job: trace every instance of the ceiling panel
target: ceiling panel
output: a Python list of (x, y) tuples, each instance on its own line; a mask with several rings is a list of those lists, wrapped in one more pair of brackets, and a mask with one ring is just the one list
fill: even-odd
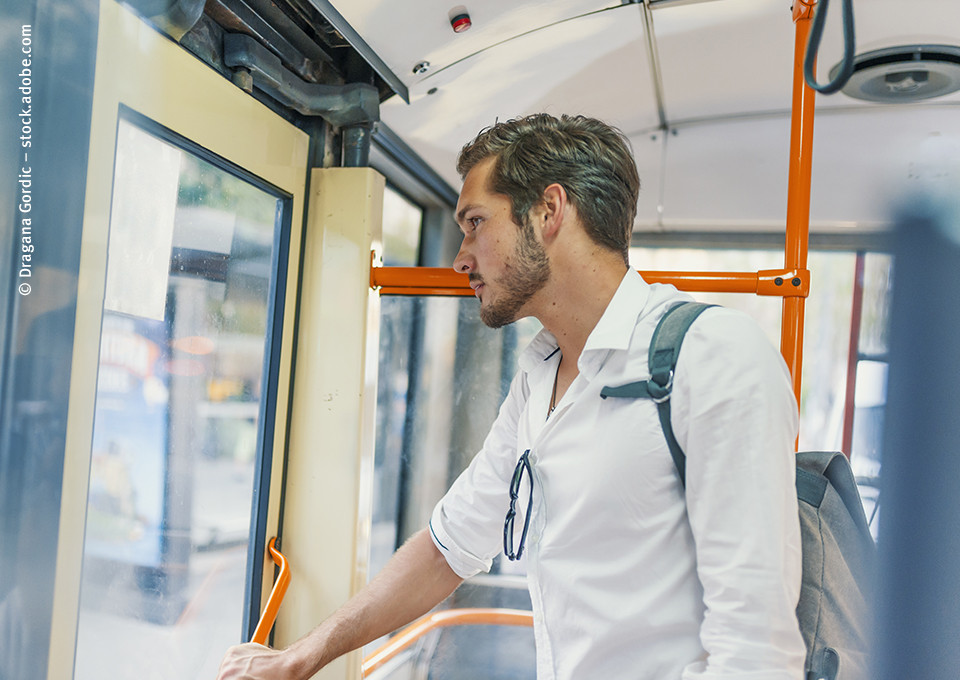
[[(824, 110), (818, 117), (815, 126), (811, 191), (811, 231), (834, 232), (852, 229), (877, 229), (889, 224), (895, 201), (916, 192), (956, 181), (960, 173), (960, 114), (949, 115), (953, 108), (934, 105)], [(789, 119), (775, 116), (764, 119), (742, 120), (730, 119), (683, 127), (666, 138), (659, 223), (652, 225), (639, 218), (639, 229), (661, 228), (668, 231), (718, 229), (731, 230), (782, 230), (785, 225), (788, 175)]]
[(456, 188), (460, 183), (454, 168), (457, 151), (483, 128), (501, 120), (539, 111), (589, 115), (606, 120), (628, 132), (656, 127), (657, 113), (643, 33), (642, 15), (636, 6), (626, 6), (614, 11), (595, 14), (558, 24), (522, 36), (465, 59), (411, 88), (409, 105), (394, 97), (382, 104), (381, 115), (384, 121)]
[(794, 27), (789, 5), (781, 0), (724, 0), (715, 2), (678, 6), (667, 6), (652, 13), (661, 67), (667, 119), (672, 122), (765, 111), (789, 109), (793, 66)]
[(781, 117), (756, 120), (721, 120), (707, 124), (689, 126), (678, 129), (667, 137), (666, 160), (663, 170), (662, 227), (668, 230), (696, 230), (721, 228), (732, 231), (782, 229), (786, 215), (789, 145), (789, 120)]
[(631, 136), (630, 140), (636, 161), (640, 183), (638, 206), (634, 229), (658, 230), (662, 228), (661, 219), (662, 189), (662, 169), (666, 139), (666, 135), (658, 132)]
[(933, 105), (922, 106), (878, 107), (858, 111), (834, 109), (824, 113), (817, 119), (814, 139), (813, 172), (811, 191), (811, 223), (813, 230), (831, 225), (870, 227), (888, 224), (896, 202), (918, 192), (948, 189), (956, 195), (957, 180), (960, 176), (960, 110)]
[[(338, 0), (331, 3), (379, 56), (407, 86), (411, 87), (441, 70), (491, 46), (552, 24), (592, 12), (621, 5), (620, 0), (554, 0), (550, 2), (519, 2), (508, 0), (488, 0), (465, 4), (472, 21), (472, 28), (456, 34), (451, 27), (450, 14), (454, 7), (464, 7), (455, 0), (419, 0), (415, 2), (391, 0)], [(429, 69), (421, 74), (414, 73), (414, 67), (421, 62), (429, 62)]]

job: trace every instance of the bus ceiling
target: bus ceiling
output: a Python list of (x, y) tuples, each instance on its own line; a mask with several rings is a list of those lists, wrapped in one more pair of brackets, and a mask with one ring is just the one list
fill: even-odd
[[(141, 14), (228, 77), (295, 122), (318, 114), (337, 126), (318, 87), (356, 85), (374, 89), (382, 122), (405, 146), (406, 169), (453, 194), (460, 181), (453, 166), (460, 146), (486, 125), (529, 112), (586, 113), (618, 125), (632, 141), (644, 183), (638, 210), (638, 232), (775, 231), (782, 227), (793, 64), (793, 25), (789, 8), (776, 0), (669, 1), (665, 0), (557, 0), (551, 3), (496, 0), (439, 7), (434, 3), (363, 0), (131, 0)], [(934, 0), (915, 0), (906, 12), (900, 0), (877, 0), (856, 9), (856, 43), (862, 52), (853, 59), (853, 15), (850, 0), (836, 0), (815, 35), (819, 68), (833, 86), (850, 74), (849, 83), (837, 95), (817, 98), (816, 183), (832, 187), (842, 180), (844, 191), (815, 191), (810, 225), (818, 233), (883, 232), (886, 210), (872, 198), (892, 175), (899, 177), (924, 164), (922, 155), (945, 140), (960, 140), (955, 110), (960, 104), (960, 5)], [(241, 42), (250, 65), (225, 60)], [(862, 162), (852, 172), (847, 147), (863, 148)], [(362, 127), (351, 133), (360, 147), (370, 135)], [(796, 0), (794, 11), (818, 7), (814, 0)], [(891, 110), (881, 104), (908, 103)]]

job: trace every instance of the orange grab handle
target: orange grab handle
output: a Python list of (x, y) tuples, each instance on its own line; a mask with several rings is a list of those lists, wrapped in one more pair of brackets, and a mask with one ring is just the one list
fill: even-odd
[(378, 649), (365, 658), (362, 665), (362, 673), (364, 677), (381, 667), (426, 634), (437, 628), (452, 626), (477, 624), (490, 625), (533, 626), (532, 612), (512, 609), (466, 608), (439, 611), (423, 617), (403, 630)]
[(290, 569), (286, 557), (275, 548), (276, 536), (269, 540), (268, 549), (275, 564), (281, 568), (251, 641), (260, 644), (266, 644), (267, 637), (275, 622), (280, 606), (290, 582)]

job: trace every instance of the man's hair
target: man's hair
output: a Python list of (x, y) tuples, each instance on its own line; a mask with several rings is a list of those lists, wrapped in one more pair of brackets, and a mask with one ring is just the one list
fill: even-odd
[(490, 178), (490, 190), (507, 196), (511, 201), (514, 221), (519, 225), (525, 224), (529, 210), (542, 201), (545, 188), (554, 182), (563, 186), (588, 234), (595, 243), (621, 253), (627, 263), (633, 223), (635, 216), (640, 183), (629, 142), (622, 132), (598, 120), (582, 116), (562, 115), (559, 119), (547, 114), (536, 114), (493, 125), (485, 129), (460, 151), (456, 167), (462, 178), (479, 163), (489, 157), (496, 158)]

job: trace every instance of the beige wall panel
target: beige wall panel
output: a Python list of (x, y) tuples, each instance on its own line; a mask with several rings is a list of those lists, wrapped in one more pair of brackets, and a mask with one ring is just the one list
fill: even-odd
[[(379, 250), (384, 182), (382, 176), (367, 168), (334, 168), (313, 170), (305, 249), (284, 517), (283, 546), (292, 566), (292, 582), (277, 621), (276, 645), (285, 646), (309, 631), (366, 583), (371, 516), (377, 364), (378, 295), (370, 289), (371, 250)], [(360, 678), (360, 653), (353, 653), (326, 668), (317, 678)]]

